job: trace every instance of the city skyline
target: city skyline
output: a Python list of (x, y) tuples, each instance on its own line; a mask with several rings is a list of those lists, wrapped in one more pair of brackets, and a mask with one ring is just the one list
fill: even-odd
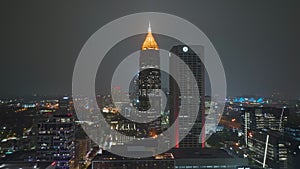
[(300, 81), (298, 77), (300, 72), (300, 52), (297, 47), (300, 36), (299, 7), (300, 1), (283, 2), (278, 0), (239, 2), (214, 0), (205, 2), (197, 0), (187, 1), (172, 0), (158, 1), (93, 1), (89, 3), (77, 0), (68, 2), (52, 1), (2, 2), (0, 6), (1, 19), (0, 36), (1, 54), (0, 71), (1, 75), (0, 104), (0, 169), (121, 169), (164, 169), (187, 168), (244, 169), (289, 169), (300, 168)]

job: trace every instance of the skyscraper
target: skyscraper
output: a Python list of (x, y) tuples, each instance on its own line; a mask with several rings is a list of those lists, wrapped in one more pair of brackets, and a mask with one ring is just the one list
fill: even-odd
[(159, 49), (154, 37), (152, 33), (150, 23), (149, 24), (148, 33), (142, 45), (140, 54), (139, 65), (139, 72), (136, 84), (138, 87), (138, 91), (135, 91), (135, 97), (134, 104), (138, 111), (137, 113), (142, 117), (143, 121), (140, 122), (144, 124), (142, 125), (142, 129), (144, 132), (146, 137), (151, 136), (149, 137), (154, 137), (161, 132), (161, 122), (160, 118), (161, 110), (161, 95), (160, 91), (161, 87), (161, 73), (159, 69), (160, 65)]
[[(205, 135), (203, 131), (201, 135), (201, 132), (204, 128), (204, 122), (205, 118), (204, 113), (205, 110), (204, 105), (205, 92), (204, 91), (204, 79), (205, 74), (204, 69), (204, 65), (198, 56), (203, 57), (203, 46), (195, 46), (194, 50), (196, 47), (198, 51), (194, 52), (189, 46), (183, 45), (179, 45), (172, 47), (171, 51), (170, 64), (170, 72), (177, 72), (179, 79), (174, 80), (170, 78), (170, 118), (171, 123), (174, 123), (177, 117), (179, 118), (178, 124), (175, 124), (175, 140), (177, 148), (182, 147), (182, 148), (195, 147), (204, 147)], [(190, 108), (194, 106), (195, 102), (190, 101), (190, 102), (181, 103), (181, 92), (178, 86), (179, 83), (184, 84), (187, 90), (191, 89), (194, 85), (191, 80), (185, 78), (186, 72), (180, 70), (184, 65), (182, 64), (187, 64), (194, 76), (198, 86), (199, 95), (200, 99), (199, 111), (197, 117), (190, 117), (192, 111), (195, 111)], [(179, 142), (179, 138), (182, 138), (187, 129), (184, 124), (190, 124), (194, 123), (193, 127), (191, 129), (184, 139)], [(175, 55), (185, 62), (183, 63), (178, 63), (174, 60)], [(178, 114), (181, 108), (181, 115)]]

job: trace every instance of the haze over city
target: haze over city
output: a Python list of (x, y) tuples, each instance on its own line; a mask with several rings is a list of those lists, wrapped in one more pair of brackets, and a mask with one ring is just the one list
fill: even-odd
[(190, 168), (239, 169), (298, 169), (300, 164), (300, 81), (298, 77), (300, 72), (300, 53), (298, 49), (300, 34), (299, 9), (300, 1), (259, 0), (247, 1), (199, 1), (159, 0), (143, 1), (134, 0), (122, 1), (32, 1), (0, 1), (1, 84), (0, 89), (0, 169), (167, 169)]
[[(94, 1), (90, 3), (75, 0), (71, 2), (38, 2), (34, 1), (18, 2), (6, 1), (1, 3), (1, 17), (2, 22), (0, 30), (1, 38), (1, 61), (0, 71), (2, 72), (0, 93), (2, 97), (31, 95), (35, 94), (42, 95), (61, 95), (71, 93), (72, 74), (75, 62), (80, 50), (88, 38), (97, 30), (110, 21), (131, 13), (150, 11), (164, 12), (177, 15), (186, 19), (200, 28), (212, 42), (219, 54), (224, 66), (227, 80), (228, 96), (245, 95), (252, 95), (270, 96), (274, 92), (279, 92), (284, 96), (290, 98), (299, 98), (299, 90), (300, 82), (297, 76), (300, 71), (299, 62), (300, 63), (298, 45), (300, 23), (297, 22), (299, 14), (299, 1), (282, 2), (278, 1), (263, 1), (239, 2), (229, 1), (225, 2), (213, 1), (206, 2), (198, 1), (181, 2), (169, 1), (133, 1), (126, 3), (122, 3), (122, 10), (116, 1)], [(130, 44), (120, 52), (116, 51), (106, 57), (112, 59), (107, 63), (114, 65), (113, 59), (124, 57), (124, 53), (130, 53), (139, 49), (139, 45), (143, 40), (142, 36), (138, 38), (131, 38)], [(164, 46), (168, 51), (172, 46), (159, 41), (159, 46)], [(144, 23), (139, 23), (138, 27), (146, 27)]]

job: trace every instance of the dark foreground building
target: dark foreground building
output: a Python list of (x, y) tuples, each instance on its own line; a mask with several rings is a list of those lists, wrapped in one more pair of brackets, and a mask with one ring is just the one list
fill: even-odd
[(134, 158), (128, 158), (116, 155), (106, 151), (104, 151), (93, 159), (92, 164), (92, 169), (173, 169), (175, 168), (175, 164), (173, 155), (170, 153), (166, 153), (152, 157), (136, 159)]
[(175, 148), (171, 150), (170, 149), (169, 153), (172, 153), (174, 157), (175, 161), (175, 168), (204, 168), (225, 169), (239, 169), (239, 168), (243, 169), (250, 168), (248, 165), (248, 159), (244, 158), (239, 158), (230, 156), (227, 152), (221, 149), (210, 149), (206, 148), (202, 149), (188, 148), (181, 148), (177, 149)]
[(187, 168), (203, 168), (226, 169), (250, 169), (248, 163), (248, 159), (244, 158), (239, 158), (228, 155), (226, 151), (219, 149), (204, 149), (182, 148), (175, 148), (163, 154), (154, 156), (154, 157), (136, 159), (123, 157), (109, 153), (110, 152), (104, 151), (93, 159), (92, 164), (92, 169), (154, 169), (158, 169)]
[[(264, 157), (266, 154), (266, 159), (265, 163), (266, 167), (277, 169), (287, 169), (288, 167), (288, 150), (286, 144), (285, 145), (286, 142), (283, 136), (280, 132), (276, 131), (258, 131), (252, 133), (248, 140), (248, 147), (251, 152), (250, 155), (252, 159), (255, 159), (255, 161), (263, 165)], [(267, 151), (265, 151), (266, 149), (267, 147)], [(267, 144), (268, 146), (265, 145)]]
[(19, 162), (13, 161), (11, 162), (7, 161), (9, 162), (5, 162), (1, 163), (0, 161), (0, 168), (3, 169), (55, 169), (55, 164), (53, 163), (54, 164), (47, 162), (31, 162), (17, 161)]

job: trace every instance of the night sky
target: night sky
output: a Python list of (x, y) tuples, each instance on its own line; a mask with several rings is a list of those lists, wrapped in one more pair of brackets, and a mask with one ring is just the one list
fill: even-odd
[[(222, 1), (218, 0), (202, 1), (198, 0), (190, 1), (161, 0), (135, 1), (126, 0), (92, 1), (79, 1), (75, 0), (65, 1), (0, 1), (0, 44), (1, 48), (0, 52), (1, 58), (0, 64), (1, 80), (0, 97), (31, 95), (35, 93), (39, 95), (53, 95), (70, 94), (73, 68), (77, 57), (83, 45), (92, 34), (107, 23), (122, 16), (139, 12), (161, 12), (173, 14), (192, 22), (202, 30), (212, 42), (219, 54), (223, 63), (227, 79), (228, 91), (228, 96), (248, 94), (267, 96), (276, 90), (284, 96), (292, 98), (300, 98), (300, 64), (300, 52), (299, 48), (300, 30), (300, 1), (259, 0), (245, 1)], [(130, 49), (139, 49), (143, 38), (133, 38)], [(169, 46), (163, 42), (158, 41), (159, 45)]]

